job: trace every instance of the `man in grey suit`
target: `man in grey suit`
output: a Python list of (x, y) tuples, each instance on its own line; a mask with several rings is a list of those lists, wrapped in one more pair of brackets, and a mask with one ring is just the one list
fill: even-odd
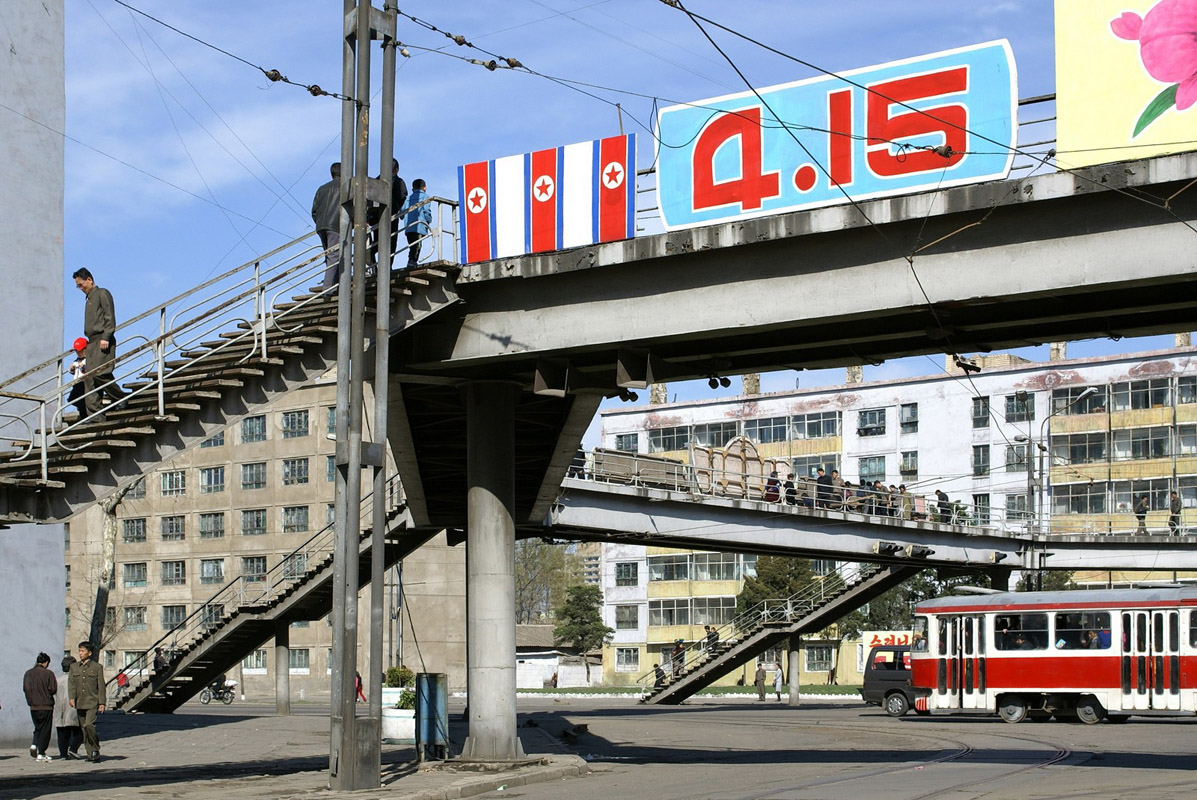
[(118, 401), (124, 394), (114, 381), (112, 370), (115, 354), (115, 315), (113, 298), (109, 291), (97, 286), (88, 268), (80, 268), (73, 273), (75, 284), (86, 296), (84, 315), (84, 333), (88, 341), (84, 354), (87, 367), (84, 379), (86, 392), (84, 401), (88, 415), (102, 411), (104, 395)]

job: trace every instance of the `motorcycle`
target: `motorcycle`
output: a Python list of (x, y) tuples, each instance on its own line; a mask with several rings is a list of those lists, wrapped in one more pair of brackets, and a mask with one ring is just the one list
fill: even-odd
[(200, 692), (199, 697), (200, 703), (206, 705), (215, 699), (227, 705), (232, 703), (236, 693), (234, 688), (238, 685), (236, 680), (225, 680), (222, 682), (218, 680), (214, 682)]

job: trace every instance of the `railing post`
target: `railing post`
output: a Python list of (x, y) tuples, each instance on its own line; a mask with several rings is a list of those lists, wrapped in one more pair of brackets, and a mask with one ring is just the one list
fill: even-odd
[(159, 315), (160, 319), (160, 327), (158, 339), (156, 346), (157, 378), (157, 400), (159, 417), (165, 416), (165, 399), (164, 392), (165, 370), (165, 361), (164, 354), (166, 342), (166, 310), (165, 306), (160, 309)]
[(48, 480), (48, 435), (46, 426), (47, 422), (46, 409), (46, 404), (43, 400), (39, 405), (40, 431), (41, 431), (39, 440), (41, 471), (42, 480)]
[(260, 356), (264, 361), (267, 356), (266, 329), (266, 307), (265, 288), (261, 281), (260, 262), (255, 262), (254, 269), (255, 300), (257, 321), (260, 338)]

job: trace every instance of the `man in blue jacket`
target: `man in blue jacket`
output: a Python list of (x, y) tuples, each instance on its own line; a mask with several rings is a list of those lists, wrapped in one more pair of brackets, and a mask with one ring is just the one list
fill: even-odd
[(426, 182), (422, 179), (415, 179), (412, 184), (412, 191), (407, 200), (404, 217), (406, 237), (408, 242), (408, 268), (414, 268), (418, 263), (423, 238), (429, 236), (432, 219), (431, 204), (427, 202)]

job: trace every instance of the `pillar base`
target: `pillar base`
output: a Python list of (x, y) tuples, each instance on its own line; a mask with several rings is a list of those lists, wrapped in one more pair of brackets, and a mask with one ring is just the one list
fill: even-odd
[(522, 748), (522, 744), (516, 736), (513, 740), (500, 741), (491, 737), (479, 736), (467, 736), (460, 758), (454, 759), (454, 763), (473, 763), (495, 765), (507, 764), (511, 766), (522, 766), (526, 763), (533, 763), (539, 759), (529, 760)]

